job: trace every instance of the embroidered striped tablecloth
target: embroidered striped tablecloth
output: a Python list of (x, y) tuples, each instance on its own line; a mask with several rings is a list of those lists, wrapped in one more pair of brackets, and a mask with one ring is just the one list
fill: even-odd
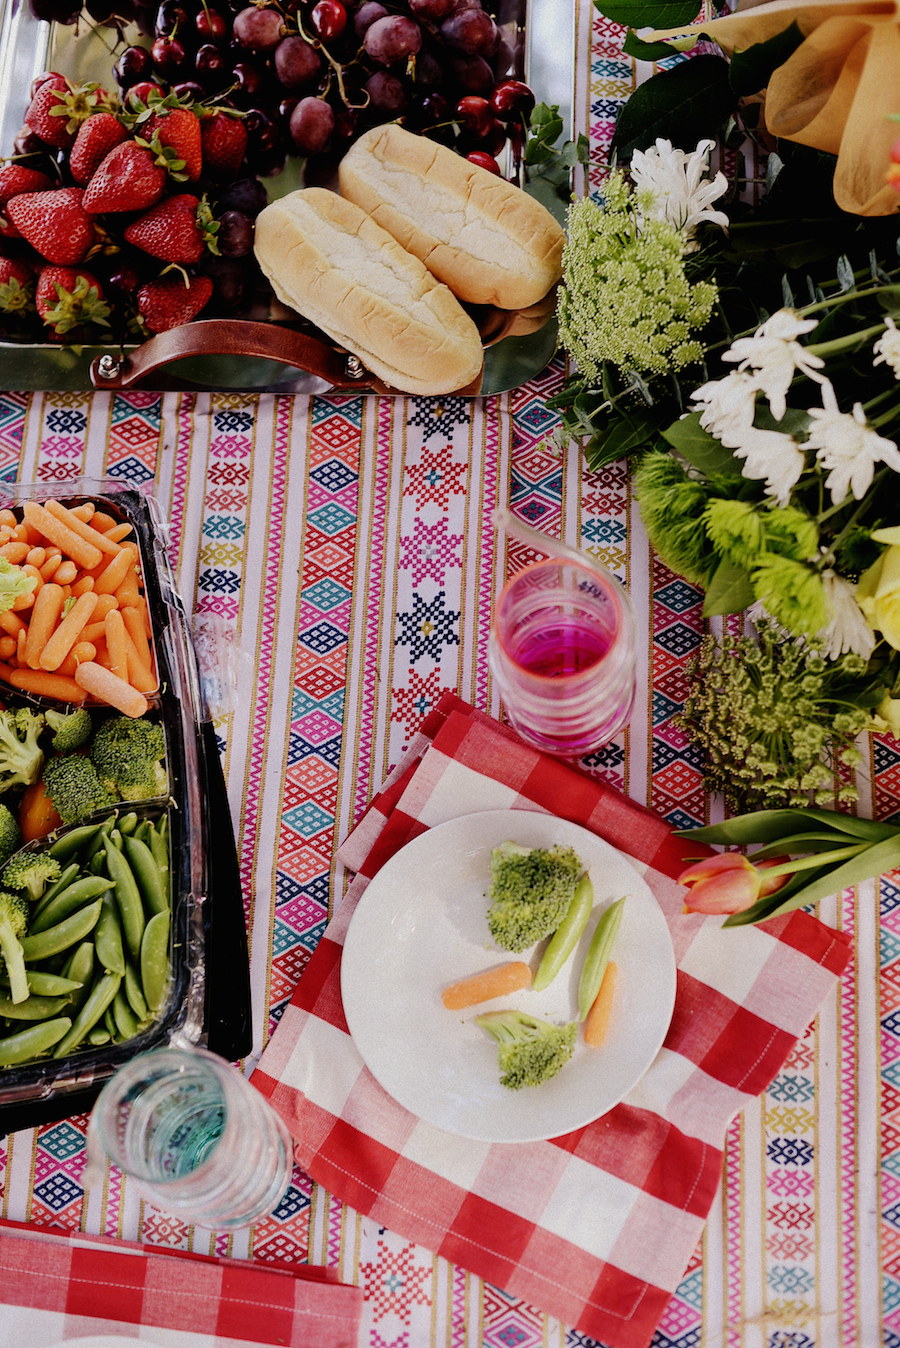
[[(700, 594), (652, 556), (631, 499), (624, 465), (590, 476), (574, 451), (561, 454), (547, 441), (557, 423), (545, 402), (563, 377), (559, 363), (521, 389), (494, 399), (283, 398), (198, 394), (0, 394), (0, 477), (50, 481), (111, 474), (155, 492), (169, 521), (172, 559), (203, 650), (216, 656), (206, 683), (225, 764), (247, 904), (258, 1058), (347, 882), (334, 852), (444, 689), (498, 714), (485, 656), (489, 613), (505, 573), (530, 559), (526, 548), (497, 541), (487, 524), (493, 506), (509, 502), (521, 517), (592, 551), (629, 585), (639, 624), (640, 694), (631, 727), (587, 766), (679, 827), (702, 821), (707, 809), (695, 756), (671, 723), (685, 692), (685, 672), (702, 631)], [(820, 917), (852, 938), (854, 955), (839, 988), (768, 1089), (730, 1126), (719, 1195), (685, 1276), (664, 1313), (654, 1341), (658, 1348), (813, 1348), (900, 1343), (900, 887), (886, 879), (821, 904)], [(0, 1138), (1, 1217), (217, 1256), (330, 1265), (363, 1288), (362, 1348), (588, 1348), (585, 1336), (342, 1206), (298, 1169), (279, 1209), (249, 1233), (232, 1236), (195, 1230), (149, 1209), (115, 1173), (85, 1193), (84, 1116)], [(608, 150), (612, 115), (636, 78), (617, 29), (580, 0), (575, 81), (576, 122), (591, 135), (594, 182)], [(871, 741), (860, 783), (863, 811), (886, 819), (900, 811), (900, 746), (888, 738)]]

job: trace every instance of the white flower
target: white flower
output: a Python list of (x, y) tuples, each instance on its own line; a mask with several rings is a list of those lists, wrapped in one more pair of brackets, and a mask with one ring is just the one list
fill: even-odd
[(750, 376), (744, 373), (733, 371), (722, 379), (709, 382), (698, 388), (692, 395), (692, 402), (705, 405), (700, 417), (700, 426), (721, 441), (724, 447), (734, 449), (740, 445), (753, 423), (758, 386)]
[(721, 172), (711, 181), (706, 175), (709, 168), (709, 155), (714, 143), (710, 140), (701, 141), (694, 152), (688, 154), (673, 147), (670, 141), (657, 138), (655, 148), (633, 152), (630, 168), (636, 194), (651, 194), (650, 218), (665, 220), (683, 235), (686, 252), (695, 251), (698, 246), (694, 240), (697, 226), (706, 221), (727, 228), (729, 221), (727, 215), (711, 208), (711, 204), (728, 190), (727, 180)]
[(774, 418), (780, 421), (785, 414), (787, 393), (796, 371), (822, 384), (829, 382), (816, 371), (824, 365), (824, 361), (801, 345), (796, 338), (812, 330), (816, 325), (816, 320), (803, 320), (794, 310), (782, 309), (773, 314), (757, 331), (753, 337), (737, 339), (723, 357), (725, 361), (739, 362), (738, 370), (753, 369), (758, 386), (768, 399)]
[(900, 333), (891, 317), (887, 316), (885, 320), (888, 330), (874, 343), (873, 352), (876, 357), (873, 362), (873, 366), (883, 363), (889, 364), (896, 378), (900, 381)]
[(882, 462), (900, 473), (900, 452), (894, 442), (880, 436), (868, 425), (862, 406), (856, 403), (851, 414), (831, 408), (809, 408), (809, 414), (812, 423), (806, 446), (815, 450), (819, 464), (829, 472), (825, 485), (831, 491), (833, 504), (838, 505), (851, 491), (855, 499), (861, 500), (872, 484), (875, 462)]
[(817, 639), (822, 642), (825, 654), (829, 660), (837, 660), (843, 653), (852, 652), (868, 659), (875, 647), (875, 636), (856, 602), (855, 591), (856, 587), (829, 568), (822, 573), (827, 605), (832, 615), (830, 623), (817, 634)]
[(734, 449), (735, 456), (744, 460), (742, 475), (748, 478), (765, 481), (767, 494), (775, 497), (778, 505), (783, 508), (788, 504), (792, 489), (804, 470), (806, 461), (804, 453), (793, 437), (785, 433), (761, 429), (751, 426), (745, 435), (741, 444)]

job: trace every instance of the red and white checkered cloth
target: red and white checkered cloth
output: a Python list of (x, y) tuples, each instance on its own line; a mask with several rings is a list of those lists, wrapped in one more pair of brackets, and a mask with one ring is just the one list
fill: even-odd
[(138, 1344), (150, 1342), (163, 1348), (254, 1348), (258, 1345), (287, 1345), (291, 1348), (357, 1348), (363, 1294), (359, 1288), (340, 1283), (334, 1270), (310, 1266), (286, 1269), (240, 1260), (222, 1259), (82, 1234), (72, 1235), (5, 1220), (0, 1223), (0, 1348), (46, 1347), (89, 1336), (119, 1335)]
[[(645, 1348), (696, 1247), (720, 1179), (725, 1130), (736, 1113), (770, 1083), (841, 973), (849, 957), (849, 939), (801, 911), (759, 926), (721, 930), (721, 919), (681, 914), (683, 890), (672, 881), (699, 846), (674, 837), (667, 823), (609, 787), (528, 747), (493, 720), (448, 696), (431, 716), (339, 855), (356, 876), (302, 977), (252, 1080), (273, 1103), (297, 1141), (296, 1158), (312, 1177), (353, 1208), (613, 1348)], [(340, 949), (357, 900), (380, 866), (409, 840), (441, 822), (469, 813), (502, 808), (542, 809), (591, 829), (634, 859), (664, 911), (673, 940), (678, 971), (675, 1011), (664, 1047), (642, 1080), (615, 1109), (585, 1128), (546, 1142), (498, 1145), (462, 1139), (422, 1122), (393, 1101), (370, 1076), (349, 1036), (340, 998)]]

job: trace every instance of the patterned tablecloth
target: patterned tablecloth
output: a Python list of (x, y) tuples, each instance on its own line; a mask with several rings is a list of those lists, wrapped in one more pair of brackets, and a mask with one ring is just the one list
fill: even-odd
[[(505, 573), (529, 560), (526, 548), (497, 542), (489, 523), (492, 507), (509, 502), (522, 518), (589, 548), (629, 585), (639, 622), (639, 700), (630, 729), (587, 765), (680, 827), (703, 821), (708, 813), (696, 757), (672, 724), (702, 628), (701, 595), (651, 555), (621, 463), (594, 477), (548, 441), (557, 421), (544, 403), (563, 377), (560, 363), (515, 392), (488, 400), (154, 394), (0, 394), (0, 477), (53, 482), (85, 474), (128, 479), (157, 495), (170, 524), (172, 561), (204, 650), (217, 656), (207, 679), (237, 832), (251, 946), (256, 1060), (346, 883), (333, 853), (444, 688), (495, 714), (500, 709), (485, 660), (489, 613)], [(856, 955), (840, 987), (767, 1092), (731, 1127), (720, 1195), (690, 1267), (664, 1315), (654, 1343), (779, 1348), (900, 1344), (900, 887), (884, 879), (821, 905), (823, 919), (853, 935)], [(584, 1337), (337, 1204), (299, 1171), (278, 1210), (251, 1232), (230, 1237), (193, 1230), (150, 1209), (114, 1174), (87, 1192), (83, 1189), (85, 1115), (0, 1139), (1, 1217), (220, 1255), (337, 1265), (344, 1280), (364, 1287), (364, 1348), (523, 1348), (586, 1344)], [(619, 54), (621, 32), (580, 1), (575, 86), (576, 122), (591, 135), (597, 174), (609, 143), (611, 111), (633, 85), (632, 63)], [(900, 744), (874, 740), (860, 782), (863, 810), (888, 818), (900, 809)]]

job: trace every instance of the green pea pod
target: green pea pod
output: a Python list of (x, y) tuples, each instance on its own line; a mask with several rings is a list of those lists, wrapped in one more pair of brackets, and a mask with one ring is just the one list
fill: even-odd
[(72, 1021), (65, 1016), (52, 1020), (40, 1022), (0, 1040), (0, 1066), (5, 1067), (26, 1063), (46, 1052), (66, 1036), (72, 1025)]
[(29, 935), (35, 935), (57, 925), (59, 922), (112, 888), (112, 881), (103, 877), (85, 876), (71, 884), (54, 898), (41, 913), (33, 917), (29, 925)]
[(111, 1038), (115, 1040), (117, 1037), (117, 1029), (112, 1008), (112, 1004), (106, 1008), (104, 1013), (103, 1022), (106, 1029)]
[(142, 988), (149, 1010), (154, 1013), (159, 1010), (163, 1002), (169, 978), (168, 944), (170, 917), (168, 911), (155, 914), (146, 925), (141, 946), (140, 959), (140, 968)]
[[(81, 987), (81, 983), (66, 976), (59, 975), (42, 970), (26, 969), (29, 991), (40, 996), (68, 996), (76, 991)], [(8, 979), (0, 977), (0, 988), (4, 993), (8, 991), (9, 985)]]
[(125, 855), (131, 867), (141, 893), (145, 908), (150, 915), (166, 910), (169, 906), (168, 882), (160, 872), (150, 847), (139, 839), (132, 837), (125, 837), (123, 841)]
[(131, 811), (121, 817), (119, 821), (118, 827), (122, 835), (130, 835), (134, 833), (138, 823), (138, 816), (135, 811)]
[(148, 1009), (136, 968), (127, 960), (125, 967), (124, 983), (125, 993), (132, 1010), (139, 1021), (145, 1021), (148, 1016)]
[(40, 1021), (56, 1016), (70, 1003), (70, 998), (66, 996), (47, 997), (33, 994), (21, 1002), (15, 1003), (7, 996), (0, 993), (0, 1015), (15, 1020)]
[(73, 952), (65, 967), (64, 972), (67, 978), (80, 980), (81, 985), (80, 989), (72, 994), (72, 1011), (76, 1015), (90, 994), (94, 971), (94, 944), (90, 941), (83, 941)]
[(105, 876), (107, 871), (105, 850), (101, 847), (85, 864), (85, 870), (90, 874), (96, 876)]
[(31, 923), (36, 919), (55, 898), (67, 888), (72, 882), (78, 878), (81, 872), (79, 865), (73, 862), (62, 870), (60, 876), (48, 887), (32, 910)]
[(125, 944), (130, 958), (136, 964), (140, 958), (141, 944), (145, 923), (141, 894), (129, 863), (122, 853), (118, 851), (114, 843), (108, 840), (106, 844), (106, 857), (109, 874), (114, 882), (117, 901)]
[(91, 843), (98, 833), (100, 825), (95, 823), (76, 827), (57, 839), (48, 849), (50, 855), (62, 863), (72, 857), (84, 847)]
[(138, 838), (149, 846), (152, 826), (151, 820), (145, 818), (140, 821), (135, 830), (133, 836)]
[(625, 896), (606, 908), (599, 919), (586, 956), (580, 979), (579, 990), (579, 1021), (585, 1019), (598, 994), (621, 921)]
[(114, 846), (118, 852), (122, 853), (123, 835), (117, 826), (111, 830), (107, 841)]
[(96, 981), (89, 996), (80, 1010), (70, 1028), (56, 1045), (53, 1054), (55, 1058), (63, 1057), (77, 1047), (100, 1020), (112, 1002), (122, 980), (119, 975), (106, 973)]
[(114, 1020), (117, 1028), (118, 1036), (123, 1040), (133, 1039), (139, 1033), (139, 1024), (128, 1002), (122, 987), (120, 986), (116, 993), (112, 1006)]
[(574, 950), (589, 918), (593, 906), (594, 890), (589, 876), (586, 872), (577, 882), (572, 900), (560, 926), (551, 938), (543, 954), (532, 983), (533, 991), (543, 991), (555, 978)]
[(93, 929), (99, 919), (102, 901), (98, 898), (94, 903), (80, 909), (53, 927), (34, 935), (25, 936), (21, 942), (26, 962), (36, 962), (64, 951), (84, 939)]
[(99, 1047), (109, 1043), (111, 1039), (109, 1031), (103, 1026), (95, 1026), (89, 1033), (87, 1037), (88, 1041), (92, 1046)]
[(107, 840), (113, 828), (114, 822), (114, 816), (110, 816), (99, 825), (93, 840), (89, 843), (83, 858), (86, 867), (98, 853), (103, 851)]
[(125, 963), (122, 934), (118, 907), (111, 892), (107, 892), (101, 899), (102, 906), (100, 917), (94, 931), (95, 953), (101, 967), (108, 972), (125, 975)]
[(168, 886), (168, 876), (170, 867), (169, 856), (169, 829), (168, 816), (164, 815), (151, 830), (149, 844), (158, 867)]

